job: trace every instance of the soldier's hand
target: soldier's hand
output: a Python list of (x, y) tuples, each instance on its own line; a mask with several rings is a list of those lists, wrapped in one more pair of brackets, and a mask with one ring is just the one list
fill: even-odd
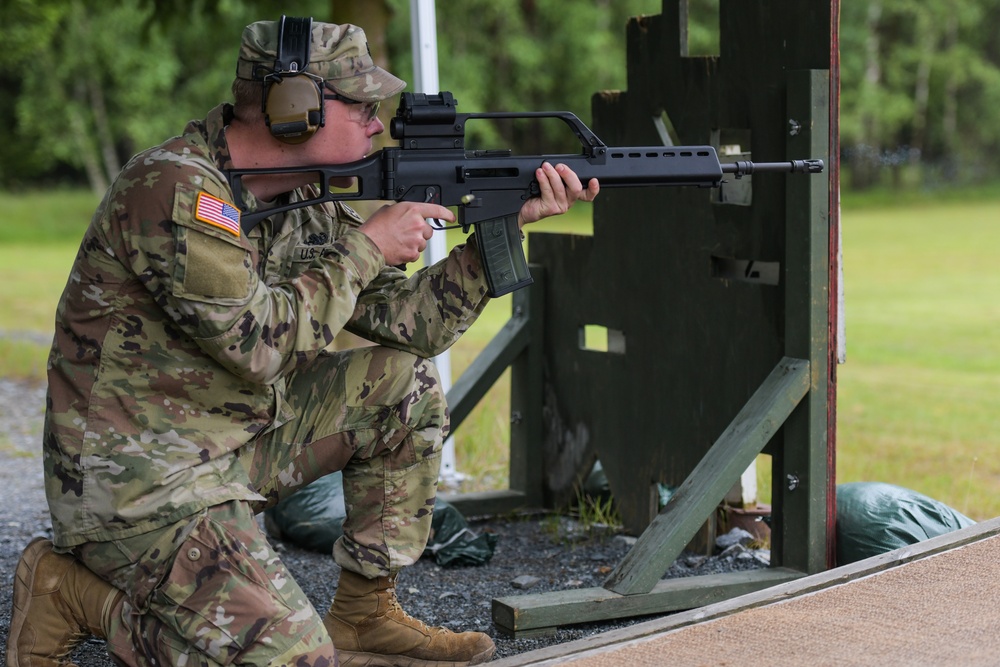
[(579, 178), (571, 168), (564, 164), (553, 165), (547, 162), (535, 171), (541, 194), (530, 199), (523, 205), (518, 218), (519, 227), (551, 216), (566, 213), (576, 201), (593, 201), (599, 192), (599, 182), (592, 178), (585, 189)]
[(397, 265), (409, 263), (419, 259), (434, 231), (427, 222), (426, 218), (435, 218), (450, 222), (455, 222), (455, 214), (447, 208), (435, 204), (414, 202), (403, 202), (384, 206), (374, 213), (360, 228), (379, 248), (384, 256), (387, 265)]

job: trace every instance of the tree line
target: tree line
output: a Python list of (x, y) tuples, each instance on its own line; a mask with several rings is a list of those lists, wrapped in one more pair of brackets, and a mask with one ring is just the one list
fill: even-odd
[[(0, 188), (59, 183), (86, 184), (100, 194), (130, 155), (182, 131), (184, 124), (226, 98), (234, 74), (237, 38), (246, 23), (287, 13), (364, 26), (378, 58), (411, 82), (409, 0), (302, 0), (291, 7), (277, 0), (125, 0), (111, 3), (88, 0), (6, 0), (0, 7)], [(846, 187), (856, 188), (917, 182), (951, 183), (994, 178), (1000, 163), (1000, 46), (994, 27), (1000, 24), (1000, 0), (842, 0), (840, 23), (841, 71), (841, 141)], [(590, 97), (597, 90), (626, 88), (625, 25), (630, 16), (660, 13), (661, 0), (591, 0), (569, 3), (564, 0), (437, 0), (440, 86), (455, 93), (462, 111), (511, 110), (571, 110), (589, 123)], [(689, 53), (709, 54), (717, 52), (718, 0), (689, 0)], [(484, 140), (527, 150), (535, 136), (515, 126), (480, 128)]]

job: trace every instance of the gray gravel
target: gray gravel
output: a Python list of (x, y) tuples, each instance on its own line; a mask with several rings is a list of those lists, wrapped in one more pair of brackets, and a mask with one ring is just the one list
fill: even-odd
[[(497, 659), (619, 628), (646, 619), (640, 618), (610, 623), (595, 623), (558, 629), (552, 637), (513, 639), (503, 636), (492, 624), (491, 599), (513, 595), (599, 586), (626, 552), (633, 540), (625, 536), (589, 535), (568, 516), (538, 515), (470, 520), (470, 529), (495, 533), (499, 537), (493, 558), (486, 566), (442, 568), (427, 557), (401, 574), (398, 589), (399, 601), (408, 612), (429, 623), (462, 630), (475, 629), (490, 634), (498, 644)], [(0, 507), (0, 644), (5, 648), (9, 627), (13, 572), (22, 549), (34, 536), (52, 533), (44, 497), (41, 466), (40, 437), (44, 405), (44, 387), (0, 379), (0, 486), (4, 500)], [(317, 609), (324, 613), (334, 593), (339, 570), (330, 557), (284, 544), (274, 545)], [(721, 556), (707, 559), (684, 554), (667, 574), (668, 578), (763, 567), (760, 553), (748, 553), (737, 548)], [(93, 639), (75, 654), (75, 660), (86, 667), (112, 667), (102, 643)], [(517, 589), (512, 582), (521, 577), (538, 579), (529, 590)]]

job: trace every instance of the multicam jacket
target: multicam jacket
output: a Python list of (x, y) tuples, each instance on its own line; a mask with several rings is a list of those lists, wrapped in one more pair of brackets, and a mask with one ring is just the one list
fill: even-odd
[(342, 327), (382, 344), (430, 357), (449, 347), (476, 318), (488, 300), (475, 242), (455, 248), (446, 259), (411, 276), (386, 265), (377, 247), (357, 227), (362, 220), (346, 206), (331, 204), (298, 209), (269, 218), (247, 235), (240, 230), (231, 190), (221, 170), (231, 167), (224, 131), (232, 108), (222, 104), (203, 121), (190, 123), (183, 134), (133, 158), (106, 194), (86, 232), (57, 311), (56, 330), (49, 363), (49, 388), (44, 436), (46, 491), (53, 519), (54, 542), (62, 547), (141, 534), (230, 499), (260, 499), (230, 454), (259, 434), (293, 418), (282, 398), (286, 376), (327, 350)]

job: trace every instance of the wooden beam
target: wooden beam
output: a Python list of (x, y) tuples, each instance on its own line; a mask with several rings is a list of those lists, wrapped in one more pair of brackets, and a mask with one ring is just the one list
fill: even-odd
[(453, 433), (507, 368), (511, 367), (511, 411), (509, 489), (489, 492), (448, 494), (442, 497), (466, 515), (505, 514), (521, 508), (541, 506), (544, 500), (543, 475), (543, 379), (542, 329), (543, 325), (545, 270), (543, 266), (529, 265), (536, 284), (512, 294), (512, 316), (455, 383), (447, 395)]
[(513, 317), (524, 321), (525, 343), (511, 365), (510, 402), (510, 438), (509, 483), (510, 490), (524, 493), (524, 505), (538, 507), (545, 503), (544, 420), (544, 372), (545, 362), (543, 346), (544, 334), (546, 271), (543, 266), (531, 263), (530, 268), (535, 283), (528, 288), (519, 290), (513, 294), (512, 305)]
[(668, 612), (698, 607), (760, 590), (799, 578), (804, 574), (782, 567), (710, 575), (660, 580), (649, 593), (637, 595), (621, 595), (600, 587), (514, 596), (494, 599), (492, 609), (494, 623), (504, 632), (516, 637), (543, 633), (558, 626)]
[(452, 504), (464, 517), (488, 515), (501, 515), (510, 513), (528, 504), (524, 493), (516, 490), (497, 490), (480, 492), (440, 494), (440, 498)]
[(525, 348), (529, 340), (527, 314), (515, 312), (507, 322), (453, 385), (447, 395), (447, 399), (451, 416), (452, 433), (454, 433), (476, 405), (504, 372)]
[[(786, 186), (785, 355), (810, 360), (810, 394), (788, 419), (783, 430), (783, 447), (775, 453), (772, 477), (772, 563), (812, 573), (834, 566), (835, 464), (831, 437), (835, 432), (836, 396), (831, 364), (837, 353), (830, 339), (829, 285), (830, 251), (829, 183), (825, 175), (807, 176), (789, 175)], [(797, 70), (788, 73), (787, 108), (789, 118), (799, 130), (788, 132), (786, 157), (790, 160), (808, 156), (822, 158), (828, 165), (830, 85), (829, 70)]]
[(741, 474), (757, 456), (809, 390), (809, 361), (785, 357), (778, 364), (678, 489), (603, 585), (622, 596), (650, 592), (707, 518), (716, 508)]

